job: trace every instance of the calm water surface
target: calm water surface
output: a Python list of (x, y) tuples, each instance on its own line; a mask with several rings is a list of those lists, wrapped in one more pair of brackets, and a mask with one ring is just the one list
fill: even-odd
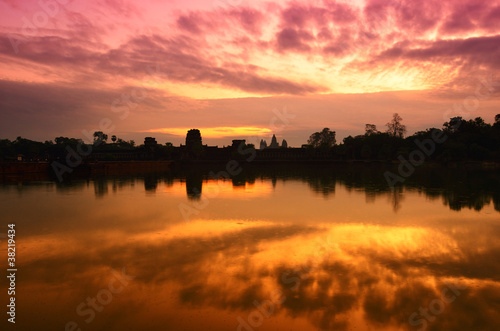
[[(374, 330), (500, 330), (500, 199), (498, 193), (498, 172), (484, 176), (465, 174), (426, 174), (391, 192), (381, 181), (373, 181), (354, 171), (334, 174), (312, 172), (258, 173), (232, 180), (214, 180), (205, 174), (132, 176), (70, 181), (61, 185), (47, 180), (0, 185), (0, 203), (4, 233), (8, 223), (16, 223), (17, 265), (17, 330)], [(2, 245), (2, 256), (6, 257), (5, 236)], [(3, 289), (2, 302), (7, 300)], [(1, 287), (8, 288), (4, 279)]]

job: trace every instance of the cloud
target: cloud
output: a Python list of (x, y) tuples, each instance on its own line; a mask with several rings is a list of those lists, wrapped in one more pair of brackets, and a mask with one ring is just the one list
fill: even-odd
[(305, 31), (298, 31), (290, 28), (286, 28), (280, 32), (277, 36), (277, 48), (281, 51), (293, 50), (298, 51), (309, 51), (311, 48), (305, 42), (312, 40), (313, 36), (309, 32)]
[[(196, 84), (209, 83), (253, 93), (276, 94), (304, 94), (327, 90), (319, 85), (291, 81), (285, 78), (261, 75), (255, 71), (256, 66), (246, 66), (244, 70), (234, 68), (238, 66), (229, 60), (228, 65), (214, 63), (210, 56), (204, 55), (197, 40), (187, 37), (180, 37), (169, 39), (156, 35), (151, 36), (142, 35), (133, 38), (115, 49), (110, 49), (103, 52), (85, 47), (82, 40), (68, 39), (60, 37), (32, 37), (17, 57), (30, 61), (55, 66), (60, 70), (61, 66), (69, 68), (73, 72), (95, 74), (95, 80), (102, 80), (104, 72), (111, 75), (108, 79), (118, 76), (127, 76), (131, 78), (140, 79), (148, 74), (146, 69), (158, 65), (168, 73), (168, 77), (163, 78), (173, 81)], [(0, 37), (0, 52), (4, 54), (12, 53), (10, 41), (6, 35)]]
[[(216, 138), (233, 137), (266, 136), (273, 133), (269, 128), (253, 127), (204, 127), (202, 128), (198, 128), (202, 133), (202, 138)], [(190, 128), (163, 128), (159, 129), (154, 129), (148, 131), (153, 132), (164, 133), (184, 137)]]
[[(122, 0), (104, 0), (96, 2), (101, 8), (104, 7), (107, 11), (116, 12), (120, 16), (129, 19), (136, 17), (141, 17), (141, 9), (134, 5), (132, 1)], [(104, 13), (109, 15), (109, 12)]]
[(445, 35), (464, 35), (471, 32), (483, 31), (488, 32), (498, 32), (499, 24), (497, 20), (500, 14), (498, 1), (485, 2), (469, 1), (464, 1), (448, 7), (443, 17), (439, 32)]
[(451, 58), (464, 59), (473, 61), (479, 64), (484, 64), (497, 65), (498, 61), (494, 61), (500, 51), (500, 34), (494, 36), (469, 38), (465, 39), (439, 40), (432, 42), (415, 43), (413, 46), (411, 43), (402, 43), (386, 50), (379, 55), (375, 60), (387, 60), (392, 61), (395, 59), (406, 59), (420, 61), (447, 61)]
[[(500, 65), (497, 59), (500, 55), (500, 35), (491, 36), (450, 39), (444, 39), (433, 41), (418, 41), (414, 42), (406, 41), (395, 45), (391, 48), (386, 49), (367, 64), (367, 68), (386, 66), (387, 68), (393, 67), (395, 63), (401, 63), (406, 69), (422, 67), (422, 74), (427, 82), (431, 82), (434, 77), (435, 84), (440, 82), (441, 86), (463, 91), (473, 91), (478, 85), (480, 80), (497, 72)], [(496, 82), (499, 78), (495, 73), (492, 80)], [(452, 72), (446, 71), (445, 67), (451, 67)], [(437, 76), (444, 76), (439, 81)]]
[[(2, 74), (4, 81), (33, 83), (33, 89), (27, 88), (17, 94), (30, 101), (41, 97), (38, 93), (44, 83), (48, 95), (59, 95), (51, 89), (97, 90), (108, 91), (111, 95), (122, 88), (131, 86), (140, 87), (152, 78), (150, 68), (160, 68), (160, 72), (155, 72), (155, 88), (165, 94), (147, 100), (148, 112), (163, 112), (165, 97), (174, 94), (194, 99), (258, 96), (309, 96), (331, 92), (362, 93), (395, 90), (432, 89), (438, 91), (467, 93), (478, 85), (476, 77), (498, 72), (498, 61), (500, 37), (500, 1), (479, 2), (471, 0), (454, 1), (370, 0), (366, 2), (324, 1), (307, 2), (303, 1), (268, 3), (258, 1), (239, 6), (230, 5), (222, 7), (194, 5), (187, 2), (182, 10), (171, 10), (169, 3), (151, 2), (146, 5), (124, 0), (87, 1), (85, 6), (77, 10), (71, 6), (61, 6), (60, 11), (49, 23), (27, 36), (22, 34), (22, 15), (30, 18), (41, 9), (37, 1), (23, 3), (22, 8), (12, 8), (12, 2), (5, 3), (5, 26), (0, 27), (0, 57), (3, 63)], [(202, 123), (204, 127), (226, 126), (235, 127), (262, 127), (262, 123)], [(4, 113), (19, 109), (20, 101), (9, 98), (12, 103)], [(178, 106), (184, 110), (195, 104), (183, 99)], [(89, 102), (90, 112), (103, 111), (96, 103)], [(301, 102), (302, 111), (310, 111), (307, 102)], [(19, 41), (19, 52), (15, 53), (12, 42)], [(242, 99), (234, 107), (241, 109), (247, 101)], [(212, 117), (217, 117), (221, 110), (211, 109)], [(20, 17), (18, 21), (9, 17), (11, 11)], [(333, 115), (342, 115), (342, 110), (335, 108)], [(183, 127), (188, 124), (177, 123), (168, 127)], [(146, 125), (140, 128), (145, 131), (153, 126)], [(308, 126), (296, 130), (310, 131)]]
[(201, 20), (201, 16), (194, 13), (190, 13), (189, 15), (182, 15), (177, 19), (177, 23), (178, 27), (182, 29), (191, 33), (197, 34), (201, 34), (202, 30), (199, 25), (199, 21)]
[[(326, 64), (331, 64), (331, 58), (353, 58), (344, 67), (363, 71), (372, 70), (373, 66), (356, 66), (397, 55), (409, 61), (406, 65), (419, 69), (419, 61), (437, 62), (438, 53), (445, 54), (447, 46), (454, 47), (456, 37), (447, 45), (445, 39), (431, 40), (425, 35), (437, 27), (445, 35), (489, 29), (493, 29), (496, 16), (500, 16), (500, 7), (494, 3), (478, 4), (471, 2), (456, 4), (450, 2), (428, 1), (418, 4), (413, 1), (391, 1), (369, 0), (364, 7), (329, 1), (319, 4), (306, 4), (295, 2), (265, 7), (231, 7), (200, 11), (186, 11), (176, 16), (174, 24), (178, 29), (170, 33), (142, 34), (131, 35), (115, 48), (103, 42), (104, 35), (98, 35), (101, 24), (88, 18), (83, 13), (67, 12), (72, 21), (64, 34), (31, 37), (26, 43), (21, 45), (23, 49), (18, 58), (57, 67), (62, 66), (77, 74), (83, 72), (87, 75), (95, 75), (97, 81), (114, 76), (127, 76), (133, 79), (139, 79), (144, 76), (144, 68), (159, 63), (169, 69), (169, 81), (190, 84), (205, 84), (257, 94), (308, 94), (328, 91), (323, 82), (316, 82), (312, 75), (306, 82), (288, 78), (264, 63), (255, 61), (255, 55), (275, 51), (280, 54), (299, 53), (306, 57), (321, 56)], [(4, 34), (0, 46), (1, 53), (12, 55), (12, 46)], [(118, 15), (128, 19), (137, 10), (125, 4)], [(484, 51), (485, 42), (474, 44), (470, 42), (468, 46)], [(452, 55), (459, 59), (468, 55), (457, 50)], [(251, 64), (243, 70), (234, 69), (238, 64), (241, 68), (243, 63)], [(235, 45), (238, 50), (223, 45)], [(95, 40), (89, 46), (88, 40)]]
[(233, 17), (246, 31), (257, 35), (261, 33), (266, 15), (262, 12), (258, 10), (250, 8), (243, 8), (239, 9), (235, 9), (229, 12), (229, 15)]
[[(57, 136), (67, 136), (79, 138), (85, 138), (83, 130), (92, 132), (98, 130), (101, 119), (110, 117), (117, 133), (130, 132), (145, 131), (154, 124), (160, 122), (168, 122), (179, 125), (184, 124), (178, 119), (184, 117), (187, 112), (200, 112), (204, 107), (204, 102), (169, 95), (160, 90), (152, 88), (143, 88), (139, 90), (133, 86), (117, 86), (113, 89), (106, 88), (82, 86), (60, 83), (56, 84), (7, 81), (0, 80), (0, 105), (1, 113), (0, 130), (5, 138), (13, 139), (18, 136), (39, 140), (50, 140)], [(126, 139), (134, 138), (140, 141), (145, 137), (143, 132), (135, 136)], [(122, 134), (118, 135), (123, 138)]]

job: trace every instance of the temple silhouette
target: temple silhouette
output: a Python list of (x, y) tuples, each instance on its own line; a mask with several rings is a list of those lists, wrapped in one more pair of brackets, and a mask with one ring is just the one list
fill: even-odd
[(276, 134), (273, 134), (270, 145), (268, 146), (266, 141), (263, 139), (261, 139), (260, 144), (260, 150), (263, 150), (267, 148), (275, 149), (276, 148), (288, 148), (288, 144), (286, 140), (284, 138), (281, 145), (281, 147), (279, 144), (275, 135)]

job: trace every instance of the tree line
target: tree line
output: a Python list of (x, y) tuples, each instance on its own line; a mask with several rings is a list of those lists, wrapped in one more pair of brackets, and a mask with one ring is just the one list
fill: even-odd
[[(425, 145), (426, 141), (436, 141), (435, 137), (441, 137), (438, 143), (433, 143), (432, 151), (426, 150), (426, 158), (442, 162), (466, 160), (493, 161), (500, 162), (500, 114), (496, 115), (493, 124), (488, 124), (480, 116), (474, 119), (466, 120), (461, 117), (453, 117), (440, 128), (430, 128), (405, 137), (407, 131), (402, 118), (396, 113), (386, 125), (387, 129), (383, 132), (378, 130), (375, 124), (366, 124), (364, 134), (345, 137), (339, 145), (336, 140), (336, 132), (328, 128), (312, 134), (304, 148), (312, 151), (311, 156), (323, 155), (330, 159), (343, 160), (397, 160), (400, 156), (407, 157), (420, 146)], [(109, 143), (107, 134), (98, 131), (93, 134), (94, 140), (91, 144), (84, 144), (81, 139), (62, 137), (58, 137), (51, 141), (39, 142), (19, 137), (12, 141), (5, 139), (0, 139), (0, 161), (15, 161), (20, 154), (23, 160), (32, 161), (48, 161), (66, 158), (68, 148), (75, 150), (85, 145), (90, 146), (93, 152), (152, 150), (150, 146), (136, 146), (134, 140), (126, 141), (113, 135)], [(155, 151), (160, 152), (170, 159), (174, 157), (175, 148), (171, 143), (167, 143), (163, 146), (159, 145), (154, 147)]]
[(322, 131), (313, 133), (304, 147), (321, 150), (326, 153), (330, 153), (334, 159), (358, 160), (396, 160), (400, 155), (407, 156), (413, 151), (417, 149), (420, 143), (433, 140), (436, 136), (441, 137), (439, 143), (433, 144), (432, 152), (428, 153), (427, 158), (444, 162), (466, 160), (482, 160), (500, 161), (500, 114), (495, 115), (494, 124), (488, 124), (480, 117), (468, 120), (461, 117), (453, 117), (440, 128), (430, 128), (424, 131), (420, 131), (405, 138), (406, 128), (400, 115), (395, 113), (391, 121), (386, 124), (387, 128), (384, 132), (378, 130), (374, 124), (365, 124), (365, 134), (345, 137), (342, 143), (336, 144), (336, 132), (324, 127)]
[(135, 143), (133, 140), (127, 141), (121, 139), (114, 135), (111, 138), (111, 144), (108, 140), (108, 135), (99, 130), (93, 133), (94, 141), (89, 144), (85, 144), (82, 139), (63, 137), (57, 137), (53, 140), (48, 140), (44, 142), (40, 142), (18, 137), (14, 140), (4, 139), (0, 139), (0, 161), (16, 160), (19, 155), (25, 160), (34, 161), (42, 161), (63, 158), (66, 156), (68, 147), (74, 150), (80, 145), (91, 145), (94, 151), (125, 150), (129, 150), (135, 147)]

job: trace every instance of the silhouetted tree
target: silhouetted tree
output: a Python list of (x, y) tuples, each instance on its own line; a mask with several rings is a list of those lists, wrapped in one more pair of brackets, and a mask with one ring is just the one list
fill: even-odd
[(359, 135), (354, 137), (350, 136), (346, 137), (343, 141), (342, 150), (342, 158), (353, 159), (374, 159), (385, 160), (392, 159), (396, 156), (395, 153), (403, 147), (404, 147), (405, 141), (388, 133), (382, 133), (380, 132), (376, 134), (369, 134)]
[(387, 132), (391, 135), (395, 137), (399, 137), (402, 138), (406, 132), (406, 126), (401, 123), (402, 122), (402, 118), (397, 114), (399, 113), (394, 113), (393, 115), (393, 119), (389, 122), (386, 124), (388, 128)]
[(94, 140), (94, 144), (100, 144), (107, 141), (108, 137), (108, 135), (103, 133), (102, 131), (97, 131), (93, 133)]
[(489, 126), (489, 124), (488, 124), (480, 117), (476, 117), (474, 120), (474, 125), (478, 128), (485, 128)]
[(500, 114), (497, 114), (495, 117), (495, 121), (493, 125), (494, 131), (493, 135), (494, 134), (500, 141)]
[(116, 143), (117, 139), (117, 136), (116, 135), (112, 135), (111, 139), (113, 143)]
[(370, 135), (375, 134), (380, 132), (376, 129), (376, 125), (372, 124), (366, 124), (365, 127), (365, 135)]
[(445, 130), (451, 133), (456, 132), (460, 129), (458, 128), (466, 121), (461, 117), (460, 116), (456, 117), (450, 118), (449, 122), (445, 122), (442, 126), (446, 129)]
[(316, 132), (311, 135), (308, 141), (308, 144), (315, 148), (321, 147), (322, 148), (329, 148), (335, 145), (336, 143), (336, 132), (332, 130), (331, 132), (329, 128), (325, 128), (320, 132)]
[(446, 161), (454, 160), (475, 159), (473, 160), (495, 159), (495, 154), (498, 155), (498, 146), (500, 142), (500, 137), (494, 128), (480, 117), (466, 121), (461, 117), (453, 117), (447, 122), (443, 124), (444, 130), (448, 135), (448, 139), (444, 144), (444, 150), (440, 158)]
[(75, 146), (79, 143), (83, 143), (84, 142), (80, 139), (71, 138), (65, 137), (57, 137), (54, 139), (57, 145), (64, 145)]

